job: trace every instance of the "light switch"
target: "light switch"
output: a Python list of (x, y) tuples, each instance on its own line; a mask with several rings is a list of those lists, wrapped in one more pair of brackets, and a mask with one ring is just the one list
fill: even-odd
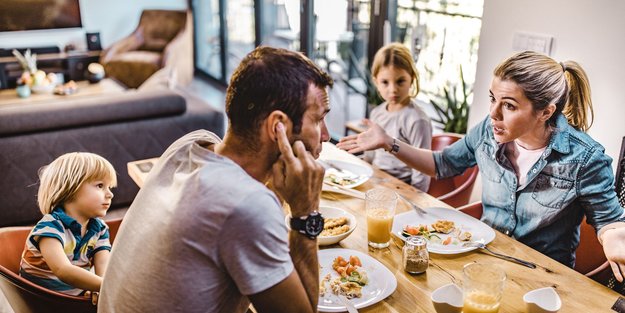
[(529, 50), (538, 52), (550, 55), (553, 38), (552, 36), (536, 34), (521, 32), (515, 32), (513, 38), (513, 44), (512, 46), (514, 50), (519, 51)]

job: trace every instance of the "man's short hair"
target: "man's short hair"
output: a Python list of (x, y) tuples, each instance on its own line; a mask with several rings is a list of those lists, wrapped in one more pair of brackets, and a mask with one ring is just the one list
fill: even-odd
[(272, 111), (279, 110), (285, 113), (293, 122), (293, 133), (297, 134), (301, 131), (303, 115), (307, 109), (307, 98), (309, 86), (313, 84), (322, 89), (333, 86), (333, 79), (309, 59), (301, 53), (284, 49), (264, 46), (259, 46), (247, 55), (241, 62), (233, 74), (226, 95), (226, 111), (233, 134), (247, 139), (251, 145), (255, 145), (260, 125)]

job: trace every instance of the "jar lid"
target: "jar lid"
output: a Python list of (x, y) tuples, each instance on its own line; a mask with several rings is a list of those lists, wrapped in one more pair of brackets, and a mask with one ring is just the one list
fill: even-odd
[(427, 245), (427, 241), (421, 236), (411, 236), (406, 239), (406, 245), (415, 249), (416, 250), (426, 249)]

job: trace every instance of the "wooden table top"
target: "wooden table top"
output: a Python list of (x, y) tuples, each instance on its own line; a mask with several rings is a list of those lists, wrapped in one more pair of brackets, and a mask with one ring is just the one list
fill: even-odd
[[(395, 238), (388, 249), (372, 249), (368, 247), (367, 240), (365, 208), (363, 200), (340, 194), (323, 192), (320, 205), (338, 207), (356, 215), (358, 225), (352, 234), (338, 244), (322, 248), (343, 248), (356, 250), (369, 255), (381, 262), (395, 275), (398, 284), (395, 292), (382, 301), (368, 307), (359, 309), (359, 312), (436, 312), (429, 297), (436, 288), (454, 282), (461, 282), (463, 265), (472, 262), (487, 262), (496, 264), (502, 267), (507, 275), (500, 312), (525, 312), (525, 305), (522, 298), (524, 294), (532, 290), (545, 287), (554, 287), (562, 300), (562, 308), (559, 312), (608, 312), (618, 298), (619, 294), (575, 271), (507, 236), (495, 231), (497, 237), (488, 245), (492, 250), (536, 263), (540, 267), (532, 269), (494, 257), (479, 250), (453, 255), (430, 254), (430, 265), (425, 274), (411, 275), (403, 270), (401, 262), (401, 240)], [(378, 169), (374, 169), (374, 176), (364, 184), (355, 188), (363, 192), (377, 186), (383, 186), (394, 190), (422, 207), (450, 207), (444, 203), (400, 181)], [(365, 162), (325, 142), (320, 159), (333, 159), (368, 165)], [(155, 159), (132, 162), (128, 164), (129, 174), (141, 186), (147, 175), (146, 171), (141, 171), (138, 165), (157, 161)], [(397, 214), (411, 210), (404, 202), (398, 201)]]

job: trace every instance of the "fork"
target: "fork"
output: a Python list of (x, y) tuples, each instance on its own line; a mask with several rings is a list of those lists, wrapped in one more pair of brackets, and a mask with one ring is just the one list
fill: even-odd
[(396, 194), (405, 202), (410, 206), (416, 211), (421, 214), (426, 214), (426, 211), (417, 205), (413, 202), (409, 200), (402, 195), (398, 193)]
[(495, 252), (488, 248), (486, 244), (479, 242), (474, 242), (465, 242), (462, 247), (475, 247), (486, 250), (494, 256), (525, 266), (534, 269), (537, 267), (534, 263), (527, 261), (523, 260), (510, 256)]
[(341, 303), (346, 306), (348, 313), (359, 313), (354, 305), (348, 298), (341, 294), (339, 294), (338, 297)]

